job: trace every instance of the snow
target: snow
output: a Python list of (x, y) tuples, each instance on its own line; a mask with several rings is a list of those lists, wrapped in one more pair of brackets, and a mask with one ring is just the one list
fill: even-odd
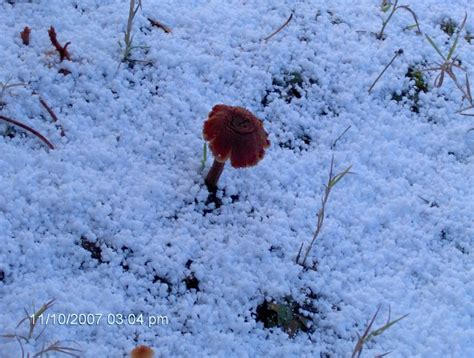
[[(474, 119), (456, 112), (467, 103), (448, 77), (441, 88), (432, 87), (436, 73), (426, 73), (430, 91), (420, 94), (419, 113), (412, 112), (410, 103), (396, 103), (390, 96), (411, 87), (406, 74), (409, 65), (440, 62), (439, 56), (424, 37), (404, 28), (414, 23), (408, 12), (398, 11), (387, 26), (385, 41), (374, 38), (387, 14), (380, 11), (380, 1), (289, 1), (143, 0), (143, 12), (138, 12), (134, 25), (135, 43), (148, 49), (133, 49), (132, 57), (146, 62), (119, 65), (129, 3), (124, 0), (19, 0), (0, 3), (0, 82), (29, 84), (6, 91), (0, 114), (26, 122), (53, 142), (56, 150), (49, 150), (32, 135), (0, 136), (0, 271), (5, 273), (0, 283), (0, 334), (13, 333), (24, 312), (56, 298), (50, 313), (92, 313), (105, 315), (99, 325), (50, 324), (40, 340), (76, 342), (85, 357), (122, 357), (140, 343), (154, 348), (158, 356), (276, 356), (349, 357), (358, 338), (380, 303), (382, 308), (376, 326), (384, 324), (390, 306), (393, 318), (410, 315), (367, 344), (363, 357), (391, 351), (390, 357), (470, 357), (474, 355), (474, 268), (472, 257), (474, 225)], [(272, 144), (260, 164), (241, 171), (227, 165), (219, 182), (220, 209), (206, 210), (207, 191), (203, 179), (213, 160), (210, 152), (204, 172), (200, 168), (202, 156), (202, 124), (214, 104), (242, 105), (263, 120)], [(466, 31), (474, 32), (474, 5), (468, 0), (405, 1), (417, 15), (423, 32), (429, 34), (446, 53), (449, 48), (448, 37), (438, 26), (448, 16), (459, 23), (467, 11)], [(268, 329), (255, 320), (256, 307), (266, 299), (280, 300), (286, 297), (315, 307), (310, 333), (299, 332), (292, 338), (278, 328)], [(316, 226), (316, 218), (333, 154), (337, 172), (352, 164), (352, 173), (340, 181), (330, 194), (323, 229), (310, 255), (318, 269), (305, 270), (294, 262), (301, 242), (309, 243)], [(271, 83), (295, 71), (303, 76), (302, 97), (287, 102)], [(169, 325), (106, 324), (108, 314), (167, 315)], [(69, 41), (72, 61), (60, 63), (46, 32), (54, 25), (61, 45)], [(474, 76), (473, 45), (461, 38), (456, 51), (468, 73)], [(0, 337), (0, 357), (20, 357), (19, 343)], [(56, 113), (67, 134), (63, 138), (33, 92), (40, 94)], [(81, 247), (81, 237), (102, 248), (102, 264)], [(370, 85), (400, 47), (404, 51), (368, 94)], [(150, 26), (147, 16), (163, 22), (173, 30), (170, 35)], [(192, 272), (199, 282), (199, 291), (186, 289), (184, 279)], [(292, 22), (267, 42), (261, 40), (283, 24), (293, 10)], [(22, 45), (19, 33), (26, 26), (32, 28), (30, 46)], [(349, 125), (351, 129), (331, 148), (333, 143)], [(64, 67), (71, 72), (67, 77), (57, 72)]]

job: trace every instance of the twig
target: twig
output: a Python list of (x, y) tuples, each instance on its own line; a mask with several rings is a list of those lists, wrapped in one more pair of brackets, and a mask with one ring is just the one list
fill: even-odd
[(430, 204), (430, 201), (426, 199), (419, 195), (417, 195), (419, 198), (427, 204)]
[(455, 113), (459, 113), (461, 115), (465, 116), (474, 117), (474, 113), (462, 113), (469, 110), (474, 109), (474, 106), (470, 106), (465, 108), (464, 108), (460, 110), (457, 112)]
[(281, 26), (275, 31), (271, 34), (263, 39), (265, 41), (267, 41), (279, 32), (286, 26), (287, 26), (292, 19), (293, 17), (293, 13), (291, 13), (289, 17), (283, 25)]
[(336, 144), (348, 131), (351, 127), (351, 125), (350, 125), (340, 134), (342, 135), (338, 135), (340, 136), (334, 140), (331, 146), (331, 149), (335, 149)]
[(0, 115), (0, 119), (17, 126), (33, 134), (46, 144), (50, 149), (54, 149), (54, 147), (49, 140), (40, 133), (34, 129), (16, 120), (7, 117), (2, 115)]
[(385, 67), (375, 80), (370, 87), (368, 91), (370, 93), (373, 88), (378, 81), (389, 67), (390, 67), (397, 57), (403, 54), (403, 49), (400, 49), (396, 51), (395, 54), (390, 61)]
[(377, 355), (373, 358), (382, 358), (392, 353), (391, 351), (378, 355)]
[(305, 243), (302, 242), (299, 249), (298, 254), (297, 254), (295, 262), (298, 263), (299, 263), (300, 260), (303, 247), (303, 244)]
[(148, 19), (152, 26), (162, 29), (165, 33), (172, 33), (172, 32), (171, 28), (170, 28), (157, 20), (153, 19), (149, 17), (146, 19)]
[(44, 107), (51, 117), (53, 121), (59, 128), (61, 137), (63, 137), (65, 136), (65, 132), (63, 127), (59, 121), (58, 118), (54, 112), (51, 108), (41, 96), (39, 96), (39, 100), (42, 106)]
[(58, 52), (60, 56), (60, 61), (61, 63), (64, 59), (71, 60), (70, 54), (69, 53), (67, 49), (71, 42), (67, 42), (64, 46), (61, 45), (57, 39), (57, 35), (54, 27), (52, 25), (48, 31), (48, 32), (50, 40), (53, 45)]

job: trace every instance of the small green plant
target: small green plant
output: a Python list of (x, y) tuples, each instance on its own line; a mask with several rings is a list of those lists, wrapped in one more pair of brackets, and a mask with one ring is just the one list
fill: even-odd
[[(278, 78), (273, 78), (272, 83), (272, 89), (268, 90), (265, 95), (261, 102), (263, 106), (268, 106), (271, 102), (271, 95), (274, 94), (278, 97), (284, 99), (286, 103), (291, 103), (294, 98), (299, 99), (304, 95), (305, 80), (303, 76), (300, 72), (296, 71), (286, 72), (280, 77)], [(318, 82), (310, 77), (307, 81), (310, 85)]]
[(134, 43), (134, 35), (132, 34), (133, 30), (133, 23), (136, 15), (138, 11), (142, 9), (142, 0), (130, 0), (129, 12), (126, 30), (124, 36), (124, 44), (119, 43), (123, 49), (122, 62), (130, 60), (130, 56), (133, 49), (138, 48), (142, 48), (142, 46), (134, 46), (133, 41)]
[(391, 0), (382, 0), (380, 5), (381, 11), (386, 12), (390, 9), (391, 5)]
[(320, 233), (323, 226), (325, 216), (325, 212), (328, 199), (332, 189), (334, 188), (337, 183), (349, 173), (352, 166), (351, 165), (341, 172), (334, 175), (334, 157), (333, 155), (331, 162), (328, 181), (325, 186), (325, 190), (321, 202), (321, 206), (318, 213), (317, 218), (317, 226), (312, 239), (308, 246), (304, 255), (301, 261), (301, 254), (303, 249), (304, 243), (301, 243), (301, 245), (295, 261), (302, 266), (306, 268), (306, 262), (310, 252), (316, 240)]
[(423, 74), (421, 70), (417, 69), (416, 70), (416, 66), (410, 66), (406, 76), (415, 82), (414, 83), (414, 84), (416, 88), (420, 91), (427, 92), (428, 90), (428, 86), (426, 82)]
[[(384, 37), (384, 32), (386, 27), (392, 18), (396, 11), (402, 9), (409, 12), (412, 16), (415, 22), (414, 28), (415, 26), (417, 29), (417, 33), (421, 35), (421, 29), (419, 25), (418, 19), (416, 15), (412, 9), (407, 5), (398, 5), (398, 0), (396, 0), (392, 5), (390, 1), (383, 1), (381, 5), (381, 11), (385, 12), (389, 11), (391, 7), (391, 11), (386, 19), (382, 22), (382, 27), (378, 34), (376, 35), (377, 39), (382, 40)], [(414, 26), (410, 26), (410, 28), (412, 27)]]
[[(434, 86), (438, 88), (442, 86), (444, 82), (445, 74), (449, 77), (462, 94), (462, 101), (466, 100), (468, 103), (468, 107), (461, 109), (458, 113), (465, 115), (471, 115), (464, 112), (470, 109), (474, 108), (474, 100), (471, 91), (469, 77), (466, 70), (461, 65), (461, 63), (454, 54), (459, 41), (460, 35), (467, 21), (467, 12), (460, 26), (455, 35), (454, 40), (446, 55), (444, 55), (440, 49), (429, 35), (425, 34), (425, 37), (442, 59), (442, 63), (436, 63), (437, 67), (428, 68), (424, 71), (439, 71), (439, 72), (434, 81)], [(464, 73), (465, 80), (464, 81), (464, 85), (455, 74), (455, 69), (459, 70)]]
[[(362, 336), (357, 333), (358, 337), (358, 340), (354, 348), (351, 358), (360, 358), (365, 344), (373, 338), (382, 334), (388, 329), (409, 315), (407, 314), (396, 319), (391, 322), (391, 310), (389, 306), (388, 318), (386, 324), (374, 330), (371, 330), (374, 323), (380, 310), (380, 305), (376, 311), (372, 318), (368, 324)], [(377, 356), (378, 357), (384, 357), (392, 352), (387, 352)]]
[(400, 94), (396, 93), (392, 93), (392, 99), (397, 102), (401, 102), (405, 98), (412, 102), (411, 111), (415, 113), (419, 113), (420, 108), (419, 103), (420, 92), (428, 93), (428, 85), (421, 69), (416, 65), (411, 65), (405, 75), (410, 81), (410, 89), (403, 90)]
[(282, 300), (276, 301), (265, 301), (257, 307), (257, 312), (256, 320), (262, 322), (265, 328), (271, 328), (278, 327), (287, 333), (290, 337), (294, 337), (296, 333), (300, 330), (304, 332), (307, 331), (307, 319), (299, 313), (301, 306), (290, 297), (287, 297)]
[(446, 33), (449, 37), (453, 36), (456, 32), (458, 25), (453, 19), (449, 18), (443, 20), (440, 25), (441, 30)]
[(55, 300), (53, 299), (41, 306), (39, 310), (31, 314), (25, 309), (26, 316), (16, 325), (16, 331), (24, 322), (28, 322), (28, 332), (26, 335), (22, 335), (15, 332), (15, 333), (0, 335), (2, 337), (16, 340), (20, 346), (21, 352), (21, 358), (37, 358), (45, 356), (53, 352), (60, 353), (74, 357), (80, 357), (79, 353), (82, 351), (75, 348), (64, 346), (59, 340), (49, 344), (42, 343), (40, 348), (37, 352), (31, 353), (25, 352), (25, 345), (39, 346), (39, 340), (46, 328), (43, 329), (36, 335), (38, 325), (41, 321), (41, 318), (44, 313), (54, 305)]

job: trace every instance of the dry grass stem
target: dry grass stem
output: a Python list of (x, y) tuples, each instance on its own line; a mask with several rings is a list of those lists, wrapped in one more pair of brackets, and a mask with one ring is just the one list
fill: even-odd
[(268, 41), (270, 39), (274, 36), (289, 24), (293, 17), (293, 13), (291, 13), (289, 17), (283, 25), (281, 25), (278, 29), (268, 36), (263, 39), (264, 41)]
[(46, 330), (46, 325), (39, 334), (34, 337), (35, 329), (43, 314), (54, 305), (55, 300), (53, 299), (41, 306), (39, 310), (32, 314), (30, 314), (25, 308), (25, 317), (17, 324), (16, 329), (17, 329), (27, 320), (29, 325), (27, 337), (16, 333), (0, 335), (2, 337), (16, 340), (20, 346), (21, 354), (21, 358), (39, 358), (45, 356), (49, 356), (49, 353), (55, 352), (64, 354), (70, 356), (79, 358), (81, 350), (63, 345), (62, 341), (56, 341), (48, 345), (43, 343), (40, 351), (32, 354), (29, 353), (25, 354), (24, 344), (27, 344), (34, 340), (35, 344)]
[(382, 71), (374, 81), (370, 87), (368, 91), (370, 93), (375, 85), (379, 80), (388, 68), (390, 67), (397, 57), (403, 54), (403, 49), (400, 49), (396, 51), (395, 54), (390, 61), (385, 67)]
[(304, 267), (306, 267), (306, 262), (310, 252), (316, 240), (320, 233), (323, 226), (325, 216), (325, 212), (328, 199), (331, 191), (338, 182), (347, 174), (348, 174), (352, 166), (347, 167), (347, 168), (338, 174), (334, 175), (334, 155), (331, 160), (329, 176), (322, 199), (321, 206), (318, 213), (317, 218), (317, 226), (312, 239), (308, 246), (306, 250), (302, 261), (300, 262), (303, 246), (303, 242), (301, 245), (298, 253), (296, 259), (296, 263), (300, 264)]
[(350, 124), (333, 142), (331, 145), (331, 149), (335, 149), (337, 142), (349, 131), (352, 126)]
[[(376, 36), (379, 40), (383, 39), (384, 32), (386, 27), (397, 10), (402, 9), (409, 12), (412, 16), (414, 18), (416, 29), (417, 27), (417, 33), (420, 34), (422, 33), (419, 24), (418, 19), (415, 13), (410, 8), (408, 5), (398, 5), (398, 0), (395, 0), (394, 4), (392, 6), (392, 10), (389, 15), (385, 21), (383, 21), (382, 27), (380, 31)], [(383, 2), (382, 5), (382, 9), (383, 11), (387, 11), (391, 8), (389, 7), (391, 6), (389, 2)]]
[(126, 61), (130, 59), (131, 51), (137, 47), (133, 45), (134, 35), (132, 35), (133, 27), (133, 23), (136, 15), (140, 9), (142, 9), (142, 0), (130, 0), (129, 13), (128, 17), (126, 30), (124, 36), (124, 51), (122, 61)]
[[(371, 339), (384, 333), (388, 329), (409, 315), (407, 314), (396, 319), (391, 322), (391, 310), (389, 306), (388, 316), (386, 324), (374, 330), (371, 330), (380, 310), (381, 306), (379, 305), (375, 313), (369, 322), (362, 336), (357, 333), (358, 337), (358, 340), (354, 348), (351, 358), (360, 358), (365, 344)], [(387, 352), (375, 357), (384, 357), (392, 352)]]

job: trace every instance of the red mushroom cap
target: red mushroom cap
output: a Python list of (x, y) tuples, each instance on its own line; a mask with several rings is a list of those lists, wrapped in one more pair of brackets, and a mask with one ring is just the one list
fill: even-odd
[(153, 358), (154, 356), (154, 351), (150, 348), (144, 345), (142, 345), (135, 347), (131, 352), (131, 358)]
[(265, 151), (270, 145), (267, 132), (264, 129), (262, 121), (256, 117), (249, 111), (242, 107), (230, 106), (220, 104), (213, 107), (207, 119), (204, 124), (203, 133), (204, 139), (209, 142), (209, 147), (218, 162), (224, 162), (230, 158), (231, 165), (235, 168), (240, 168), (254, 166), (264, 157)]

